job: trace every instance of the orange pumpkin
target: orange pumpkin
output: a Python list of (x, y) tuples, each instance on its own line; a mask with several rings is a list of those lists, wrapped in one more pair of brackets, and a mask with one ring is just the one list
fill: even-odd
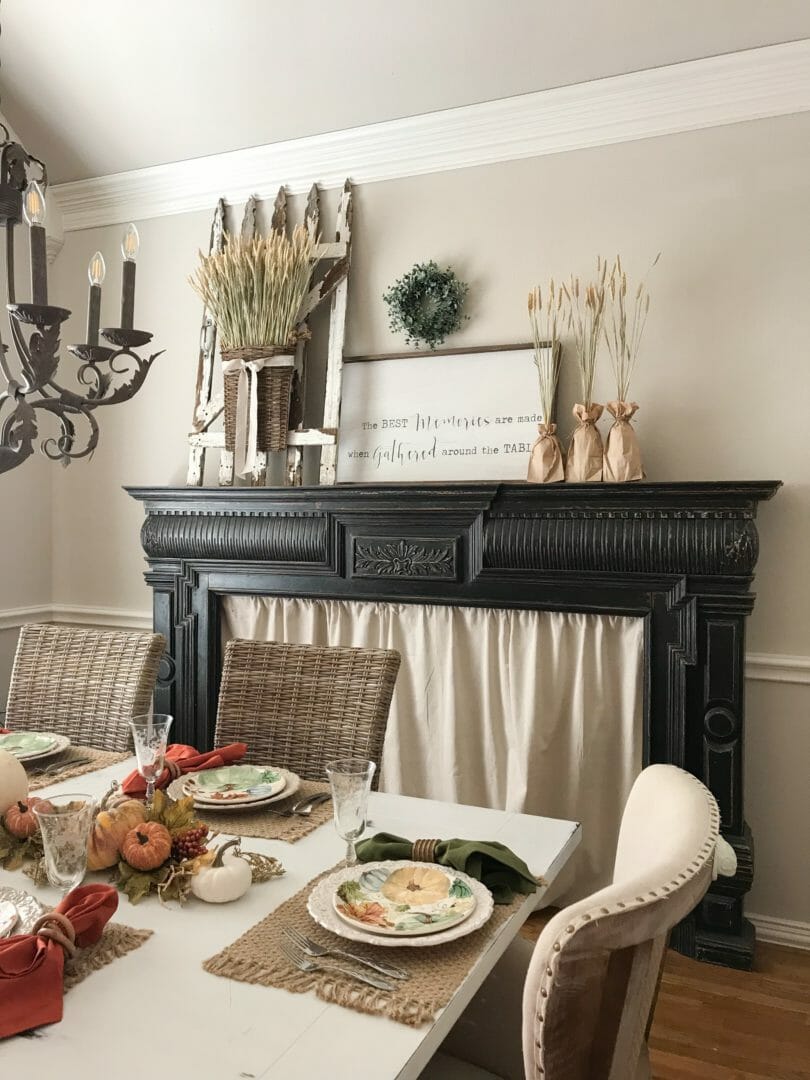
[(157, 822), (146, 822), (131, 829), (126, 835), (121, 846), (121, 857), (136, 870), (149, 871), (158, 868), (170, 855), (172, 842), (169, 830), (163, 825)]
[(17, 839), (27, 839), (33, 836), (39, 829), (39, 824), (33, 812), (33, 808), (39, 804), (44, 810), (50, 807), (50, 803), (46, 800), (30, 796), (26, 801), (19, 801), (12, 804), (7, 810), (4, 816), (4, 823), (8, 832)]
[(111, 809), (103, 809), (97, 814), (89, 842), (87, 865), (89, 870), (94, 871), (110, 868), (116, 864), (120, 856), (120, 849), (124, 839), (130, 830), (145, 821), (146, 811), (144, 804), (138, 800), (130, 799), (117, 804)]

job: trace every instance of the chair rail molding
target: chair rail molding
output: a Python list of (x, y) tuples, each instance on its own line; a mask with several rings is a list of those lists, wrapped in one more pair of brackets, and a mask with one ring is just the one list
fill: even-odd
[[(53, 604), (14, 608), (0, 609), (0, 631), (18, 628), (29, 622), (49, 622), (139, 630), (153, 630), (153, 614), (148, 610), (136, 610), (104, 606), (65, 604)], [(769, 653), (747, 653), (745, 659), (745, 678), (750, 681), (771, 682), (800, 685), (810, 685), (810, 656), (773, 654)]]
[(810, 39), (802, 39), (569, 85), (506, 98), (204, 157), (53, 186), (68, 231), (211, 208), (223, 196), (234, 203), (253, 195), (272, 198), (282, 184), (293, 194), (307, 192), (314, 176), (323, 188), (342, 186), (347, 176), (359, 184), (492, 164), (802, 112), (810, 110)]

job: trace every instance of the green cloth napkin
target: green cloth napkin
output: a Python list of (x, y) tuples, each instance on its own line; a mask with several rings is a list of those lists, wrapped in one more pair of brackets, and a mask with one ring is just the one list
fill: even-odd
[[(530, 894), (537, 889), (537, 880), (523, 861), (509, 848), (498, 842), (476, 841), (453, 838), (436, 844), (435, 863), (453, 868), (481, 882), (491, 891), (495, 903), (506, 904), (513, 900), (515, 893)], [(412, 841), (386, 833), (379, 833), (355, 845), (358, 859), (363, 862), (391, 860), (408, 860), (412, 858)]]

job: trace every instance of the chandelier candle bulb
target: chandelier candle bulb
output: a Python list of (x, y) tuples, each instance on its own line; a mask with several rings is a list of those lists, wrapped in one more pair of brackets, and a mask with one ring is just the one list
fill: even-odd
[(26, 188), (23, 199), (23, 215), (26, 223), (29, 227), (32, 301), (34, 305), (48, 305), (46, 233), (44, 226), (46, 214), (46, 205), (42, 189), (36, 181), (30, 181)]
[(88, 306), (87, 333), (87, 344), (91, 346), (98, 346), (99, 342), (100, 313), (101, 305), (101, 288), (106, 275), (106, 266), (101, 252), (96, 252), (91, 258), (88, 268), (88, 276), (90, 284)]
[(134, 309), (136, 270), (136, 261), (139, 250), (139, 234), (135, 225), (131, 222), (125, 232), (122, 242), (121, 249), (124, 260), (123, 265), (121, 312), (121, 329), (132, 330), (134, 326)]

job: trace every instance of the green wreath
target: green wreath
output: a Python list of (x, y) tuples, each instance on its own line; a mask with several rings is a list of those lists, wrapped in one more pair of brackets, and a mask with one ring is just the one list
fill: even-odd
[(443, 343), (446, 337), (459, 329), (466, 316), (461, 312), (469, 286), (459, 279), (451, 268), (440, 269), (433, 260), (426, 263), (417, 264), (384, 293), (383, 299), (388, 304), (391, 330), (395, 332), (404, 331), (407, 343), (417, 345), (423, 340), (431, 350)]

